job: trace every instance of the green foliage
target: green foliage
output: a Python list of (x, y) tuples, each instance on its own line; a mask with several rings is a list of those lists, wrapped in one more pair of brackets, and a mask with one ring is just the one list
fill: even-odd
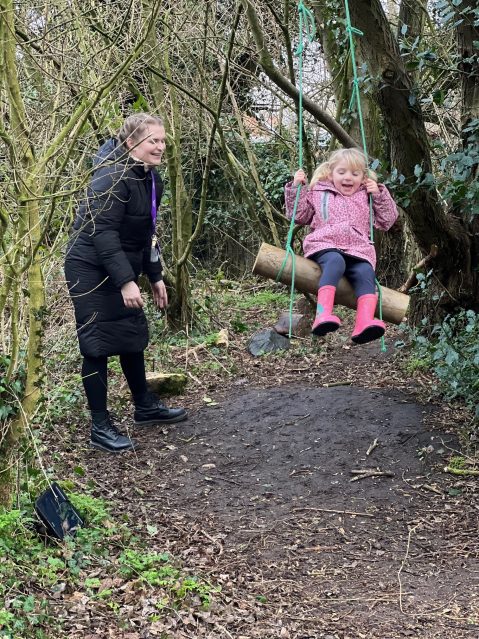
[[(242, 247), (247, 247), (251, 253), (255, 252), (261, 233), (260, 226), (268, 238), (268, 229), (264, 213), (264, 204), (250, 170), (248, 157), (243, 144), (234, 133), (226, 136), (229, 148), (241, 169), (242, 179), (240, 183), (223, 164), (213, 165), (209, 175), (208, 201), (202, 234), (196, 243), (193, 252), (194, 256), (203, 268), (206, 263), (212, 269), (220, 268), (226, 273), (237, 275), (249, 264)], [(279, 212), (284, 208), (284, 186), (291, 176), (291, 148), (287, 141), (273, 137), (268, 140), (251, 140), (251, 150), (255, 156), (255, 167), (265, 196), (271, 206)], [(282, 225), (280, 220), (278, 226), (279, 232), (287, 230), (287, 224)], [(281, 133), (287, 136), (287, 130)]]
[(54, 422), (57, 420), (62, 420), (75, 409), (82, 405), (84, 401), (83, 388), (80, 374), (75, 373), (73, 374), (66, 374), (62, 381), (48, 389), (48, 395), (43, 396), (42, 408), (45, 415), (50, 422)]
[[(85, 527), (79, 530), (74, 538), (69, 538), (62, 542), (45, 542), (36, 530), (35, 522), (26, 512), (18, 509), (0, 513), (0, 636), (9, 639), (42, 639), (62, 636), (61, 621), (50, 609), (49, 599), (42, 592), (83, 591), (87, 597), (101, 599), (113, 610), (119, 609), (124, 590), (118, 590), (129, 579), (142, 583), (146, 587), (163, 588), (163, 606), (179, 608), (194, 605), (207, 606), (215, 588), (203, 580), (184, 573), (179, 566), (174, 565), (169, 554), (152, 552), (144, 548), (144, 544), (131, 534), (128, 526), (113, 519), (105, 502), (90, 495), (71, 492), (69, 498), (85, 520)], [(113, 577), (121, 577), (117, 586), (102, 589), (102, 581), (106, 576), (110, 585)], [(70, 482), (62, 482), (63, 489), (67, 489)], [(100, 566), (103, 574), (97, 574)]]
[(449, 177), (443, 193), (444, 198), (454, 207), (458, 207), (471, 218), (479, 213), (479, 182), (473, 178), (475, 169), (479, 163), (479, 151), (477, 147), (477, 142), (479, 139), (479, 119), (475, 119), (470, 122), (463, 132), (469, 133), (469, 139), (470, 145), (465, 148), (465, 150), (447, 155), (441, 162), (441, 172)]
[(408, 359), (404, 366), (404, 369), (407, 374), (411, 375), (418, 371), (424, 371), (430, 369), (429, 358), (421, 358), (413, 356), (408, 358)]
[(460, 456), (452, 456), (449, 460), (448, 465), (450, 468), (459, 469), (463, 469), (467, 467), (466, 461), (464, 457)]
[(12, 359), (8, 356), (0, 354), (0, 421), (5, 419), (14, 417), (18, 410), (19, 403), (18, 399), (22, 399), (25, 382), (25, 377), (26, 373), (24, 367), (20, 366), (12, 379), (7, 377), (8, 370)]
[(413, 339), (414, 360), (422, 366), (426, 365), (434, 371), (437, 379), (437, 390), (448, 400), (460, 399), (464, 400), (467, 406), (479, 410), (479, 315), (471, 310), (467, 310), (446, 318), (443, 323), (434, 327), (430, 338), (415, 333)]
[(263, 308), (274, 307), (275, 311), (279, 307), (289, 307), (290, 298), (288, 293), (280, 292), (267, 289), (248, 295), (243, 294), (240, 298), (237, 294), (234, 295), (226, 294), (224, 299), (226, 304), (231, 304), (240, 309), (247, 310), (258, 308)]
[(133, 550), (126, 550), (120, 556), (118, 561), (120, 565), (120, 574), (128, 578), (136, 578), (152, 586), (164, 588), (171, 603), (175, 608), (179, 607), (183, 601), (191, 596), (198, 596), (203, 606), (209, 605), (211, 593), (220, 591), (207, 583), (195, 577), (185, 576), (178, 568), (171, 564), (171, 557), (166, 553), (146, 553)]
[(470, 107), (471, 119), (454, 135), (446, 134), (448, 119), (452, 110), (457, 109), (457, 88), (462, 80), (461, 75), (477, 67), (478, 58), (477, 41), (468, 58), (462, 58), (456, 44), (457, 30), (465, 23), (478, 25), (479, 9), (457, 0), (436, 0), (428, 5), (434, 29), (425, 28), (420, 35), (415, 30), (410, 33), (408, 25), (403, 24), (398, 39), (400, 50), (406, 69), (414, 75), (415, 83), (408, 100), (411, 107), (419, 106), (426, 122), (440, 123), (443, 132), (429, 139), (434, 172), (427, 171), (419, 164), (414, 167), (414, 175), (404, 176), (393, 170), (390, 183), (396, 201), (404, 208), (408, 207), (412, 193), (418, 189), (438, 191), (450, 209), (470, 219), (479, 212), (479, 185), (473, 174), (479, 160), (478, 144), (479, 134), (479, 120), (473, 117), (474, 109)]
[(244, 321), (241, 315), (237, 313), (231, 320), (230, 323), (232, 329), (235, 333), (239, 334), (247, 332), (249, 330), (249, 326)]
[[(257, 143), (253, 145), (258, 161), (258, 174), (266, 195), (269, 202), (279, 210), (283, 208), (284, 190), (285, 184), (291, 179), (290, 158), (290, 151), (285, 145), (273, 140), (269, 142)], [(261, 208), (261, 203), (258, 199), (257, 206)]]
[(42, 627), (45, 623), (55, 629), (55, 620), (49, 615), (45, 599), (38, 595), (27, 594), (33, 590), (28, 586), (33, 582), (41, 588), (50, 586), (59, 580), (65, 568), (64, 562), (60, 559), (57, 547), (46, 548), (34, 531), (33, 522), (18, 509), (0, 514), (0, 555), (3, 559), (0, 563), (0, 601), (5, 603), (0, 604), (0, 636), (12, 639), (26, 636), (41, 639), (46, 636)]

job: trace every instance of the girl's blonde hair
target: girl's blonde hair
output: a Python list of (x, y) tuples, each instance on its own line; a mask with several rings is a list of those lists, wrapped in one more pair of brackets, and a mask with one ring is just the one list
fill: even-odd
[(335, 166), (344, 161), (351, 170), (360, 170), (371, 179), (377, 180), (376, 174), (372, 171), (368, 169), (367, 163), (367, 159), (364, 153), (358, 149), (354, 148), (345, 148), (336, 150), (332, 153), (328, 160), (318, 166), (313, 175), (309, 187), (313, 187), (318, 181), (330, 179)]

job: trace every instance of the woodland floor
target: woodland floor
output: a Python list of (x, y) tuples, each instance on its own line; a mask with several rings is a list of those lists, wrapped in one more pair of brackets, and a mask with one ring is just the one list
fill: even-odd
[[(117, 514), (128, 513), (131, 525), (142, 535), (150, 525), (149, 547), (171, 553), (185, 569), (221, 587), (208, 610), (165, 611), (161, 620), (149, 621), (155, 599), (155, 588), (143, 589), (126, 599), (115, 615), (93, 600), (74, 613), (66, 595), (62, 605), (72, 610), (66, 623), (69, 637), (88, 639), (121, 638), (310, 639), (479, 638), (479, 554), (477, 482), (443, 473), (444, 461), (459, 449), (458, 434), (466, 418), (461, 409), (427, 402), (430, 381), (424, 374), (410, 378), (401, 371), (394, 346), (395, 330), (389, 332), (387, 353), (380, 352), (379, 342), (356, 348), (345, 340), (351, 329), (350, 320), (340, 332), (321, 341), (316, 349), (295, 348), (283, 355), (254, 358), (245, 351), (246, 336), (234, 337), (225, 356), (235, 361), (235, 375), (222, 371), (192, 380), (184, 397), (171, 399), (170, 404), (188, 406), (189, 420), (168, 428), (135, 429), (141, 447), (137, 452), (111, 457), (86, 447), (87, 427), (77, 424), (73, 442), (59, 441), (51, 445), (62, 452), (66, 472), (79, 464), (96, 486), (95, 494), (114, 502)], [(351, 470), (374, 467), (394, 474), (352, 481)], [(375, 438), (379, 446), (366, 455)], [(186, 354), (178, 348), (178, 365)], [(125, 417), (123, 428), (132, 426)]]

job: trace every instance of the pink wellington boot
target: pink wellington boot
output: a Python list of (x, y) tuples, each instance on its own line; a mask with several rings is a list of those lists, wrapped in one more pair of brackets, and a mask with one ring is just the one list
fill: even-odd
[(376, 309), (377, 299), (377, 294), (367, 294), (360, 296), (357, 300), (357, 309), (355, 326), (352, 335), (352, 341), (359, 344), (364, 344), (379, 338), (383, 336), (385, 332), (385, 325), (383, 321), (374, 319), (374, 314)]
[(312, 328), (312, 333), (317, 336), (322, 336), (334, 331), (340, 327), (341, 323), (340, 319), (334, 315), (331, 314), (333, 308), (336, 289), (334, 286), (327, 285), (321, 287), (318, 291), (316, 316)]

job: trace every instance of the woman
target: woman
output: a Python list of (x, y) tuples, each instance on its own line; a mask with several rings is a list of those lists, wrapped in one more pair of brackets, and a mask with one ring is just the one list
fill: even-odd
[(163, 279), (159, 248), (155, 238), (156, 215), (163, 189), (162, 181), (154, 168), (160, 164), (165, 148), (165, 129), (161, 118), (147, 114), (136, 114), (126, 119), (116, 139), (111, 139), (100, 148), (94, 160), (95, 170), (85, 199), (80, 206), (74, 225), (65, 263), (66, 280), (74, 306), (80, 350), (83, 357), (82, 372), (83, 383), (92, 418), (91, 447), (114, 453), (133, 450), (136, 444), (132, 439), (121, 434), (113, 423), (107, 410), (107, 357), (118, 355), (135, 404), (134, 420), (136, 424), (147, 425), (175, 423), (188, 418), (184, 408), (169, 409), (147, 390), (144, 360), (144, 350), (148, 343), (148, 325), (142, 308), (144, 303), (137, 282), (142, 271), (149, 279), (154, 302), (158, 308), (165, 308), (168, 301)]

